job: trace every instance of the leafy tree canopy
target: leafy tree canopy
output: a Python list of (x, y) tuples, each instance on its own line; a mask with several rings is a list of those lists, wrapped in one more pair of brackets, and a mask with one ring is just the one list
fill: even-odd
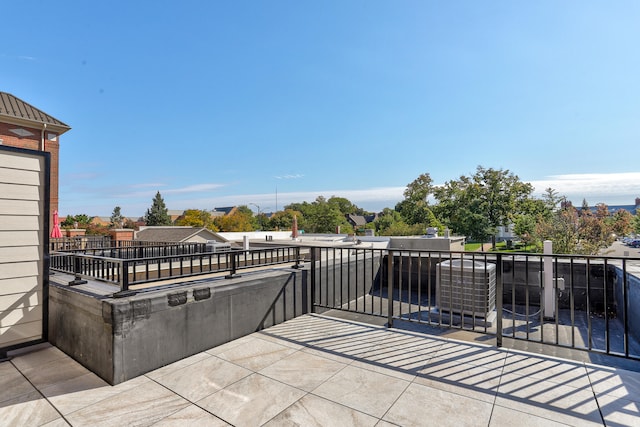
[(176, 225), (182, 226), (203, 227), (207, 228), (213, 231), (218, 231), (217, 227), (214, 224), (213, 219), (209, 211), (204, 210), (194, 209), (188, 209), (184, 211), (183, 216), (176, 221)]

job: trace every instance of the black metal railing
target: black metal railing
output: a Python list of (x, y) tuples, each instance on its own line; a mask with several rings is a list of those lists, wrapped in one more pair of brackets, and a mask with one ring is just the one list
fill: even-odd
[(640, 258), (622, 257), (481, 252), (469, 252), (323, 247), (279, 247), (221, 252), (206, 252), (196, 245), (171, 246), (149, 245), (144, 248), (134, 247), (100, 250), (56, 252), (51, 255), (51, 270), (74, 274), (73, 285), (91, 279), (113, 283), (122, 291), (165, 280), (187, 278), (210, 273), (226, 273), (223, 277), (232, 278), (244, 269), (290, 263), (297, 268), (305, 257), (311, 279), (312, 308), (317, 311), (336, 309), (385, 317), (390, 326), (399, 320), (441, 327), (454, 328), (494, 335), (499, 346), (508, 338), (640, 359), (640, 312), (631, 308), (640, 306)]
[(127, 259), (157, 257), (194, 254), (209, 252), (205, 243), (176, 243), (140, 242), (140, 244), (134, 245), (120, 245), (111, 247), (79, 248), (73, 248), (57, 252), (77, 253), (102, 257), (107, 257), (121, 259)]
[(109, 255), (118, 255), (122, 257), (110, 256), (98, 250), (58, 252), (50, 255), (50, 270), (73, 274), (76, 278), (69, 284), (79, 284), (88, 279), (97, 280), (117, 285), (121, 291), (127, 291), (132, 286), (173, 279), (187, 278), (200, 275), (215, 273), (228, 273), (225, 277), (237, 277), (239, 270), (294, 262), (296, 267), (303, 258), (305, 252), (299, 247), (279, 247), (250, 250), (234, 250), (223, 252), (192, 252), (198, 245), (170, 246), (157, 255), (158, 247), (144, 247), (146, 255), (155, 254), (155, 256), (133, 257), (141, 247), (109, 249)]
[(102, 248), (108, 248), (112, 246), (113, 242), (109, 236), (104, 236), (87, 235), (83, 236), (66, 237), (56, 238), (50, 238), (50, 252), (58, 251), (77, 250), (82, 250)]
[(640, 359), (640, 317), (630, 308), (640, 306), (640, 258), (481, 252), (465, 252), (336, 248), (312, 248), (311, 253), (311, 281), (314, 310), (335, 309), (386, 317), (390, 327), (397, 320), (471, 331), (494, 335), (499, 346), (508, 338)]

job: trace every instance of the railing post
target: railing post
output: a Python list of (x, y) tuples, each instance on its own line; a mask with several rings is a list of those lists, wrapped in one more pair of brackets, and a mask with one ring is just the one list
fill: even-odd
[(497, 314), (496, 323), (496, 343), (497, 347), (502, 347), (503, 343), (503, 277), (502, 273), (503, 269), (502, 258), (502, 254), (498, 252), (496, 255), (496, 310)]
[(74, 280), (71, 281), (67, 284), (70, 286), (78, 285), (87, 283), (87, 280), (83, 280), (81, 276), (82, 270), (82, 259), (79, 255), (75, 254), (73, 256), (73, 265), (75, 277)]
[(238, 257), (241, 252), (244, 253), (244, 251), (238, 251), (236, 252), (227, 252), (228, 256), (230, 256), (231, 260), (231, 270), (229, 274), (224, 277), (227, 279), (235, 278), (240, 276), (237, 272)]
[(316, 288), (316, 277), (317, 257), (317, 253), (316, 253), (318, 249), (314, 248), (311, 248), (311, 264), (310, 268), (311, 282), (311, 314), (316, 312), (315, 308)]
[(125, 291), (130, 289), (129, 288), (129, 261), (127, 260), (122, 260), (121, 265), (121, 290)]
[(296, 261), (295, 260), (295, 264), (292, 268), (299, 269), (304, 267), (304, 261), (301, 259), (300, 254), (300, 247), (298, 246), (297, 245), (294, 249)]
[(393, 327), (393, 251), (389, 249), (387, 257), (387, 292), (388, 308), (387, 306), (388, 314), (388, 320), (387, 327)]

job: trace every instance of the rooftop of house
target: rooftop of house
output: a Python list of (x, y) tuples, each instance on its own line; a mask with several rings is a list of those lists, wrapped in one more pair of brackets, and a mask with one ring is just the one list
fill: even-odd
[(47, 124), (47, 129), (61, 133), (61, 134), (71, 129), (68, 125), (50, 115), (35, 107), (9, 93), (4, 92), (0, 92), (0, 121), (33, 127), (41, 128), (43, 124)]
[(233, 213), (237, 208), (236, 206), (231, 206), (229, 207), (216, 207), (211, 211), (211, 215), (215, 217), (216, 216), (220, 216), (229, 215)]

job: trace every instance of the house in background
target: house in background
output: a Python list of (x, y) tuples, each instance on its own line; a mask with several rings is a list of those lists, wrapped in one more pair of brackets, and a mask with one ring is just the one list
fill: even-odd
[(172, 225), (173, 224), (175, 224), (177, 220), (185, 218), (184, 217), (185, 210), (173, 210), (169, 209), (168, 211), (167, 209), (167, 213), (170, 217)]
[(15, 147), (39, 151), (44, 151), (50, 153), (50, 214), (59, 210), (59, 150), (60, 136), (71, 129), (68, 125), (9, 93), (0, 91), (0, 144)]
[(237, 207), (236, 206), (232, 206), (230, 207), (217, 207), (215, 208), (210, 212), (212, 217), (218, 217), (222, 216), (231, 215), (237, 211)]
[(363, 215), (347, 214), (345, 216), (348, 222), (356, 231), (362, 229), (369, 223), (374, 221), (378, 216), (377, 214)]
[(109, 226), (111, 223), (111, 217), (104, 217), (96, 216), (91, 218), (90, 224), (100, 226)]

